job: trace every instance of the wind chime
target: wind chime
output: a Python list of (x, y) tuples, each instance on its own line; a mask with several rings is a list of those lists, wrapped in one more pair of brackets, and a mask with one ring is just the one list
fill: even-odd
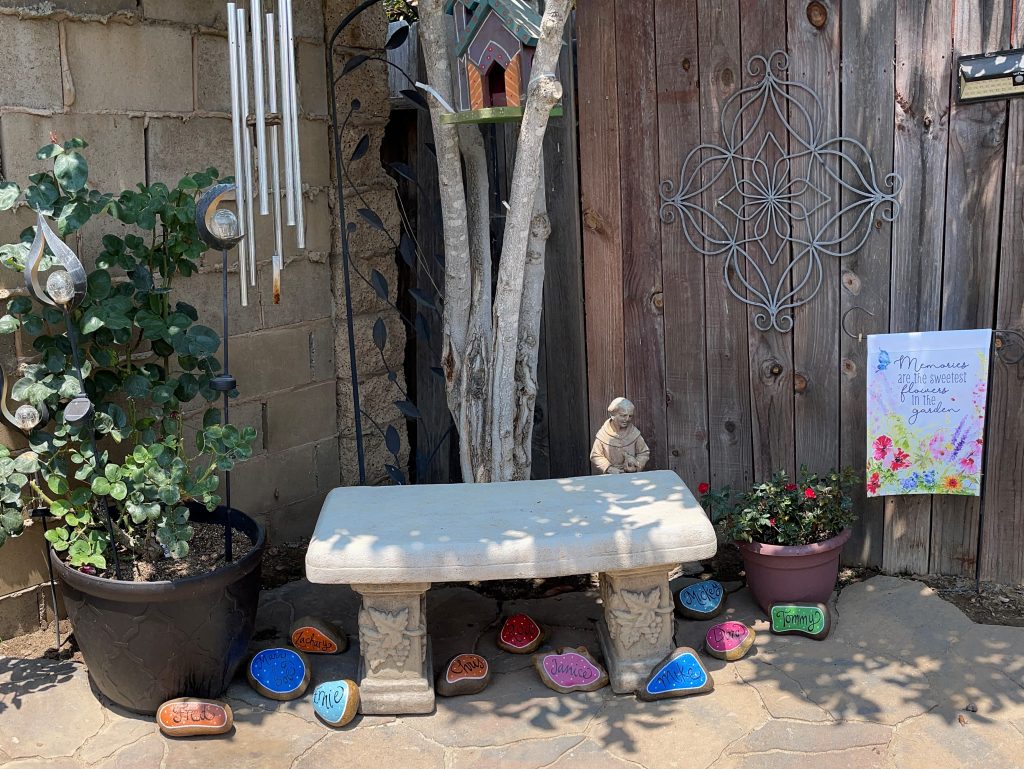
[[(298, 116), (292, 0), (277, 0), (276, 13), (263, 11), (261, 0), (250, 0), (248, 9), (236, 3), (227, 3), (227, 25), (229, 49), (236, 207), (238, 211), (240, 296), (242, 306), (248, 306), (248, 289), (256, 285), (256, 259), (255, 216), (274, 215), (274, 250), (272, 256), (274, 304), (280, 303), (283, 262), (282, 169), (283, 163), (285, 224), (295, 228), (296, 248), (305, 249), (305, 230), (298, 128)], [(255, 144), (255, 171), (253, 160)]]

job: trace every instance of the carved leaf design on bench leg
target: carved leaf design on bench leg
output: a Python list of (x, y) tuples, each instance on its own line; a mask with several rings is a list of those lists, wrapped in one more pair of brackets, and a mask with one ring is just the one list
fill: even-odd
[(613, 604), (608, 614), (609, 628), (612, 636), (625, 646), (635, 646), (643, 637), (651, 644), (657, 644), (661, 633), (662, 621), (660, 615), (665, 613), (661, 606), (661, 588), (655, 588), (645, 592), (641, 591), (619, 590), (613, 596)]
[(398, 671), (404, 670), (409, 656), (413, 637), (425, 634), (425, 630), (407, 630), (409, 609), (402, 609), (392, 612), (365, 606), (360, 612), (359, 629), (361, 652), (373, 675), (385, 670)]

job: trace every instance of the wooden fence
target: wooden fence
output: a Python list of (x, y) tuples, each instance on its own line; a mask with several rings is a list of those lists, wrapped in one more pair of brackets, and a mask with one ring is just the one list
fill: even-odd
[[(863, 333), (994, 327), (1022, 329), (1024, 319), (1024, 100), (957, 106), (951, 73), (957, 56), (1023, 45), (1024, 0), (800, 0), (585, 0), (578, 12), (578, 90), (590, 418), (596, 429), (612, 396), (625, 394), (637, 404), (639, 425), (652, 447), (652, 466), (674, 468), (690, 483), (747, 484), (778, 469), (865, 464), (865, 345), (840, 333), (842, 312), (857, 305), (875, 314), (851, 317), (851, 325)], [(823, 103), (826, 129), (861, 139), (872, 154), (881, 176), (894, 169), (903, 176), (902, 212), (893, 225), (879, 220), (865, 246), (852, 257), (823, 260), (825, 280), (816, 298), (797, 310), (792, 333), (760, 332), (752, 324), (753, 311), (727, 294), (720, 261), (695, 254), (677, 224), (659, 222), (659, 181), (677, 178), (686, 153), (701, 142), (720, 143), (719, 116), (725, 99), (752, 80), (745, 62), (778, 49), (789, 51), (791, 76), (816, 90)], [(1008, 366), (993, 357), (989, 399), (986, 471), (982, 498), (923, 496), (857, 501), (862, 515), (846, 558), (894, 572), (961, 574), (1008, 582), (1024, 582), (1024, 366)]]

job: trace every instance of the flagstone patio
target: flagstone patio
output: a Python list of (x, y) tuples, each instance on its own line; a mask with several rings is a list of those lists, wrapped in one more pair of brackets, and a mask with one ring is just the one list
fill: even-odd
[[(845, 588), (834, 605), (837, 620), (827, 641), (773, 637), (745, 589), (729, 597), (728, 618), (751, 623), (758, 633), (755, 652), (736, 664), (704, 658), (717, 686), (710, 695), (647, 704), (605, 689), (591, 694), (560, 695), (542, 686), (529, 659), (500, 652), (493, 640), (499, 615), (524, 610), (552, 630), (551, 645), (597, 645), (592, 623), (601, 613), (593, 594), (575, 593), (502, 605), (467, 588), (443, 588), (428, 593), (436, 667), (455, 652), (475, 650), (492, 661), (494, 681), (482, 695), (439, 700), (434, 715), (358, 718), (343, 730), (329, 729), (315, 720), (309, 696), (288, 703), (260, 698), (241, 677), (226, 695), (235, 713), (235, 730), (226, 737), (167, 739), (150, 720), (99, 704), (83, 667), (72, 662), (0, 659), (0, 764), (11, 769), (106, 769), (112, 767), (269, 767), (553, 767), (632, 767), (797, 768), (892, 767), (1012, 769), (1024, 761), (1024, 628), (976, 625), (918, 581), (876, 577)], [(337, 621), (354, 635), (357, 597), (346, 588), (311, 585), (303, 580), (264, 594), (254, 647), (280, 644), (293, 617), (316, 613)], [(313, 682), (355, 676), (358, 652), (351, 648), (344, 656), (315, 658)], [(698, 647), (709, 622), (676, 621), (678, 643)]]

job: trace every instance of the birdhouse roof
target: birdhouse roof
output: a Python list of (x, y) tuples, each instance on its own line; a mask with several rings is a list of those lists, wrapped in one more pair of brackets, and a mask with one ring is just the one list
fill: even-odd
[(489, 11), (493, 11), (501, 20), (506, 28), (525, 45), (536, 46), (540, 35), (541, 17), (523, 0), (446, 0), (444, 8), (447, 13), (453, 13), (456, 2), (462, 2), (470, 12), (471, 20), (457, 47), (457, 55), (463, 54), (487, 16)]

